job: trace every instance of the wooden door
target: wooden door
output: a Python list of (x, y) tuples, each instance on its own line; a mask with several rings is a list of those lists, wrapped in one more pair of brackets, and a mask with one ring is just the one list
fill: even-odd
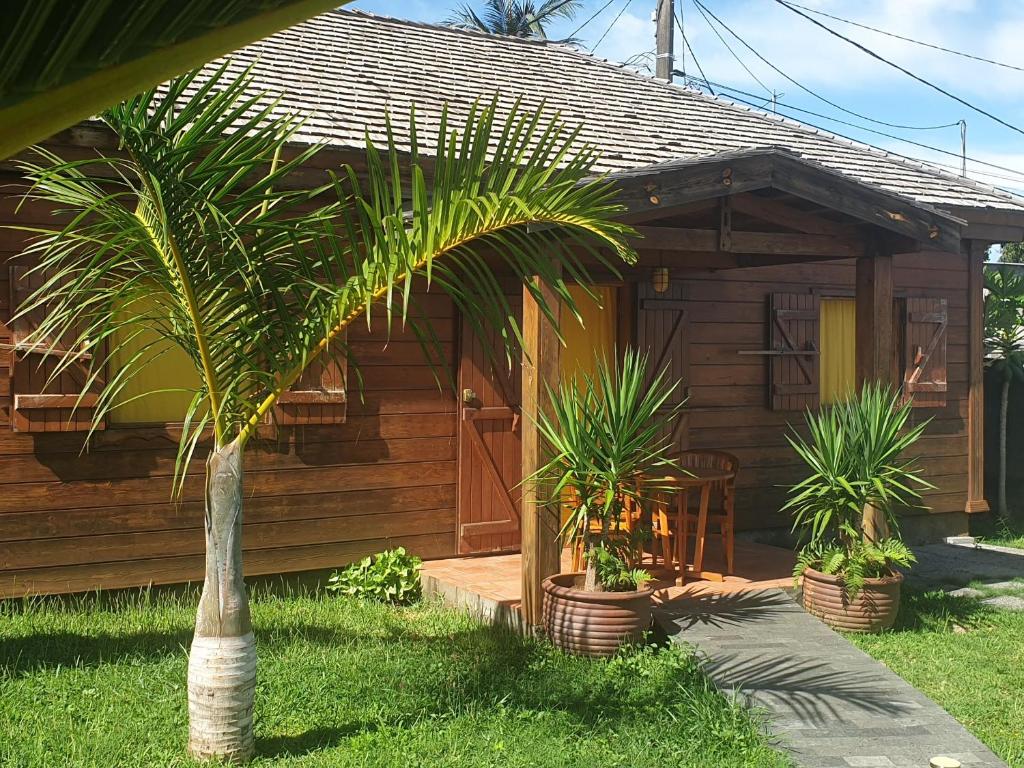
[[(460, 553), (469, 554), (518, 550), (520, 546), (521, 470), (522, 466), (520, 418), (521, 398), (521, 365), (517, 356), (510, 367), (506, 361), (502, 342), (497, 332), (490, 331), (483, 340), (464, 321), (461, 333), (461, 348), (459, 372), (458, 529)], [(514, 309), (521, 314), (521, 295), (510, 299)]]
[[(666, 371), (666, 381), (680, 383), (661, 409), (665, 415), (680, 402), (686, 399), (690, 391), (689, 372), (689, 358), (688, 307), (683, 298), (682, 285), (672, 281), (666, 291), (661, 293), (656, 292), (649, 281), (641, 281), (637, 287), (637, 313), (636, 336), (638, 349), (647, 355), (649, 379), (653, 379), (662, 370)], [(665, 422), (663, 436), (668, 438), (674, 447), (685, 449), (689, 447), (689, 417), (685, 408), (679, 418), (673, 423)]]

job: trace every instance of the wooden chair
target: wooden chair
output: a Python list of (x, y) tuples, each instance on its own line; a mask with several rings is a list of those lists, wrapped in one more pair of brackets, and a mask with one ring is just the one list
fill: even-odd
[[(683, 451), (674, 457), (682, 468), (695, 470), (704, 469), (714, 469), (725, 470), (732, 473), (732, 477), (727, 480), (714, 483), (711, 488), (711, 495), (706, 536), (716, 536), (720, 538), (726, 563), (726, 572), (731, 575), (734, 571), (735, 527), (734, 514), (735, 482), (739, 469), (739, 462), (736, 456), (725, 451), (696, 449)], [(688, 507), (682, 511), (682, 531), (678, 532), (682, 537), (682, 545), (680, 549), (686, 555), (688, 539), (696, 537), (697, 519), (697, 510)]]
[[(613, 530), (608, 534), (612, 537), (619, 536), (623, 538), (631, 536), (641, 516), (641, 511), (632, 496), (626, 496), (623, 500), (623, 510), (618, 521), (613, 523)], [(572, 543), (572, 571), (582, 571), (585, 565), (582, 537), (577, 537)], [(566, 503), (574, 507), (578, 504), (578, 495), (575, 489), (570, 487)], [(599, 521), (590, 521), (590, 533), (601, 533), (601, 527)], [(637, 564), (630, 561), (629, 566), (633, 567)]]

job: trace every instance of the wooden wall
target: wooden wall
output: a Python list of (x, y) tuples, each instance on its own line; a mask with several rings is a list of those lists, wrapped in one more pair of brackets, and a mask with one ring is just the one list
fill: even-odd
[[(736, 453), (741, 463), (737, 501), (737, 524), (740, 529), (788, 528), (789, 520), (777, 511), (785, 494), (781, 486), (799, 479), (801, 470), (784, 438), (787, 423), (801, 424), (802, 413), (770, 410), (766, 407), (768, 366), (764, 358), (737, 354), (741, 350), (767, 349), (767, 307), (770, 294), (777, 292), (799, 293), (817, 291), (821, 296), (853, 294), (854, 265), (851, 261), (821, 263), (686, 274), (674, 281), (667, 296), (685, 300), (689, 308), (690, 371), (690, 446), (696, 448), (720, 448)], [(967, 262), (965, 257), (941, 252), (896, 256), (896, 296), (930, 296), (948, 299), (949, 313), (947, 340), (949, 391), (945, 408), (915, 408), (914, 419), (934, 418), (920, 444), (920, 454), (927, 458), (923, 474), (938, 488), (925, 496), (932, 513), (963, 512), (966, 503), (968, 446), (966, 433), (968, 358), (967, 302)]]
[[(412, 335), (397, 335), (384, 347), (384, 338), (357, 324), (349, 335), (364, 376), (364, 393), (350, 392), (346, 424), (299, 428), (256, 446), (247, 457), (245, 539), (247, 573), (261, 574), (335, 567), (389, 546), (403, 545), (425, 558), (456, 555), (456, 405), (453, 393), (442, 390)], [(181, 503), (169, 502), (176, 444), (173, 427), (109, 428), (82, 454), (82, 433), (13, 433), (9, 427), (10, 392), (6, 352), (0, 352), (0, 596), (178, 582), (203, 575), (202, 462), (192, 465)], [(763, 358), (737, 355), (737, 351), (766, 348), (768, 296), (774, 292), (853, 293), (853, 263), (835, 262), (713, 272), (690, 272), (676, 278), (665, 297), (684, 301), (688, 308), (690, 445), (734, 450), (741, 462), (738, 520), (740, 529), (788, 528), (788, 522), (777, 511), (784, 493), (779, 486), (794, 481), (800, 472), (783, 437), (787, 422), (800, 422), (800, 414), (766, 409), (767, 365)], [(949, 303), (950, 327), (948, 333), (949, 394), (946, 408), (919, 410), (917, 418), (935, 418), (920, 446), (928, 459), (925, 473), (939, 488), (927, 497), (934, 512), (963, 512), (966, 493), (967, 274), (965, 257), (931, 253), (897, 257), (897, 294), (945, 297)], [(457, 322), (451, 302), (433, 295), (424, 301), (450, 361), (457, 355)], [(8, 267), (19, 250), (23, 235), (0, 228), (0, 324), (10, 317)], [(10, 189), (0, 189), (0, 223), (47, 221), (48, 212), (30, 204), (15, 219)], [(0, 186), (16, 180), (0, 173)]]
[[(247, 574), (264, 574), (339, 566), (389, 546), (402, 545), (427, 558), (455, 555), (455, 396), (441, 389), (414, 336), (396, 333), (384, 350), (384, 336), (357, 323), (348, 337), (365, 378), (362, 396), (351, 386), (346, 424), (297, 428), (247, 451), (244, 541)], [(94, 438), (88, 452), (82, 454), (83, 433), (13, 433), (9, 426), (10, 393), (6, 351), (0, 351), (0, 597), (32, 592), (54, 592), (178, 582), (203, 576), (202, 459), (191, 465), (181, 504), (169, 502), (177, 436), (172, 427), (110, 428)], [(454, 353), (455, 319), (452, 304), (445, 296), (426, 296), (423, 301), (450, 360)], [(8, 267), (19, 248), (21, 234), (0, 229), (0, 324), (10, 318)], [(49, 218), (38, 206), (27, 206), (16, 219), (22, 224)], [(13, 221), (14, 197), (0, 198), (0, 224)], [(14, 180), (0, 176), (0, 185)]]

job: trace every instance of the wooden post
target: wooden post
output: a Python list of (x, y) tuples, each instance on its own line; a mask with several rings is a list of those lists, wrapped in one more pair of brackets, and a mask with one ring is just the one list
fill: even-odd
[[(892, 382), (894, 371), (894, 292), (893, 255), (878, 249), (873, 242), (856, 263), (855, 354), (858, 389), (869, 382)], [(866, 539), (876, 541), (888, 536), (888, 527), (881, 511), (868, 505), (863, 511), (863, 530)]]
[[(544, 316), (529, 289), (524, 286), (522, 324), (524, 347), (522, 366), (522, 470), (524, 479), (538, 470), (543, 460), (542, 440), (534, 419), (547, 398), (547, 388), (558, 386), (560, 343), (554, 329)], [(541, 504), (545, 491), (528, 483), (523, 486), (521, 521), (522, 612), (526, 625), (533, 626), (541, 625), (543, 598), (541, 587), (543, 579), (560, 571), (560, 548), (557, 536), (560, 526), (559, 506)], [(560, 313), (560, 299), (535, 277), (535, 285), (540, 284), (544, 299), (558, 321)]]
[(969, 513), (989, 512), (989, 506), (984, 496), (984, 379), (983, 375), (984, 299), (983, 265), (988, 249), (988, 243), (976, 240), (966, 241), (964, 250), (968, 260), (968, 327), (969, 337), (968, 360), (968, 490), (965, 510)]
[(656, 77), (671, 82), (673, 78), (674, 60), (674, 0), (658, 0), (656, 20)]
[(865, 255), (856, 260), (856, 335), (855, 347), (857, 382), (859, 388), (866, 382), (877, 381), (892, 382), (894, 369), (893, 278), (893, 258), (891, 254), (881, 252), (871, 246)]

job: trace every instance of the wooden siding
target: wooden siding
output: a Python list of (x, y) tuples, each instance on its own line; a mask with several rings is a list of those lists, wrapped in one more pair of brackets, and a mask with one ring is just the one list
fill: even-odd
[[(350, 343), (363, 371), (363, 392), (352, 383), (346, 423), (283, 429), (275, 439), (274, 430), (247, 452), (244, 542), (247, 575), (336, 567), (389, 546), (402, 545), (427, 558), (455, 555), (456, 418), (454, 394), (439, 389), (434, 373), (413, 334), (396, 331), (385, 347), (385, 334), (358, 324), (350, 330)], [(87, 453), (82, 453), (82, 433), (13, 433), (8, 425), (11, 396), (6, 352), (0, 352), (0, 597), (33, 592), (59, 592), (177, 582), (203, 577), (203, 456), (190, 466), (181, 502), (169, 501), (177, 437), (174, 427), (113, 427), (94, 437)], [(450, 361), (455, 349), (455, 313), (448, 297), (430, 295), (422, 300)], [(10, 317), (8, 265), (20, 250), (21, 234), (0, 228), (0, 324)], [(19, 224), (48, 220), (47, 211), (29, 204), (17, 216)], [(0, 197), (0, 224), (13, 222), (14, 197)], [(0, 175), (0, 185), (15, 179)]]
[[(690, 309), (690, 418), (689, 445), (693, 448), (719, 448), (735, 452), (741, 463), (737, 497), (737, 523), (740, 530), (789, 526), (788, 518), (777, 511), (785, 495), (782, 486), (799, 478), (802, 471), (785, 439), (787, 424), (802, 424), (800, 411), (772, 411), (767, 408), (768, 365), (764, 358), (737, 354), (742, 350), (764, 349), (767, 342), (768, 303), (772, 293), (817, 293), (821, 296), (853, 296), (855, 267), (852, 260), (684, 274), (672, 283), (671, 296), (684, 300)], [(967, 297), (967, 262), (964, 256), (936, 252), (896, 256), (896, 297), (914, 296), (944, 298), (949, 306), (948, 350), (948, 401), (944, 408), (915, 408), (914, 419), (934, 418), (920, 444), (920, 455), (926, 458), (923, 474), (939, 488), (925, 495), (931, 513), (963, 512), (966, 504), (968, 447), (966, 430), (968, 359)]]
[[(399, 543), (425, 557), (450, 557), (458, 553), (456, 509), (457, 419), (454, 393), (441, 390), (413, 335), (396, 333), (389, 343), (357, 323), (349, 338), (363, 371), (364, 392), (349, 391), (346, 423), (285, 429), (277, 440), (260, 442), (247, 456), (245, 540), (247, 574), (263, 574), (333, 567)], [(172, 428), (111, 426), (83, 455), (81, 433), (13, 433), (9, 425), (11, 396), (6, 354), (0, 351), (0, 596), (178, 582), (201, 577), (203, 569), (202, 459), (190, 467), (181, 503), (169, 502), (177, 436)], [(851, 261), (717, 271), (677, 273), (666, 299), (682, 302), (687, 307), (689, 446), (730, 449), (741, 459), (737, 513), (741, 530), (789, 526), (777, 511), (784, 493), (779, 487), (798, 478), (800, 470), (783, 436), (788, 422), (799, 423), (800, 413), (767, 409), (767, 361), (736, 353), (766, 347), (769, 297), (774, 292), (852, 296), (855, 270)], [(921, 444), (928, 478), (939, 487), (927, 497), (933, 512), (963, 512), (967, 485), (967, 262), (959, 255), (931, 253), (896, 257), (896, 295), (945, 298), (948, 308), (948, 390), (946, 407), (919, 409), (914, 418), (935, 418)], [(457, 323), (451, 301), (434, 295), (424, 301), (449, 360), (458, 359)], [(25, 235), (0, 228), (0, 324), (10, 317), (8, 267)], [(15, 197), (0, 187), (0, 224), (14, 222)], [(47, 220), (48, 212), (35, 203), (24, 206), (16, 219), (21, 224)], [(666, 264), (687, 254), (665, 253)], [(0, 173), (0, 186), (15, 180)]]

